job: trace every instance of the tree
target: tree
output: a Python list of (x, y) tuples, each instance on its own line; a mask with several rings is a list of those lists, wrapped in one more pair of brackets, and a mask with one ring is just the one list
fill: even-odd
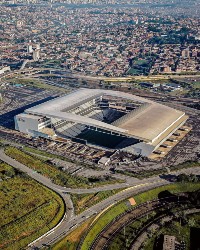
[(192, 174), (190, 174), (189, 177), (189, 181), (192, 182), (196, 182), (194, 183), (198, 182), (198, 177), (196, 175)]
[(188, 224), (190, 227), (194, 227), (195, 226), (195, 222), (196, 222), (194, 218), (192, 218), (188, 220)]
[(183, 182), (188, 182), (188, 175), (187, 175), (183, 173), (177, 176), (177, 181), (180, 182), (185, 183)]
[(189, 196), (190, 200), (193, 204), (200, 205), (200, 189), (195, 191), (189, 194), (191, 195)]

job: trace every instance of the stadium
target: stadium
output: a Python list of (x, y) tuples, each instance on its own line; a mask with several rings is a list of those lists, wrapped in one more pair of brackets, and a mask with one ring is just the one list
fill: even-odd
[(34, 137), (43, 137), (55, 139), (57, 138), (70, 139), (87, 144), (90, 144), (106, 148), (124, 150), (131, 153), (144, 156), (148, 156), (162, 144), (184, 124), (188, 118), (185, 113), (149, 100), (130, 94), (117, 91), (94, 89), (80, 89), (69, 94), (46, 102), (25, 110), (24, 113), (15, 116), (15, 129)]

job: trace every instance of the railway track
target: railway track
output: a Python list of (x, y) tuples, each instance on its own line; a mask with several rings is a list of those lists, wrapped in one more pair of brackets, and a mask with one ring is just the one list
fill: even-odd
[(153, 211), (166, 206), (166, 202), (168, 208), (178, 202), (181, 202), (177, 196), (167, 198), (163, 199), (157, 199), (150, 202), (147, 202), (140, 205), (133, 209), (127, 211), (113, 220), (106, 226), (103, 229), (98, 235), (94, 241), (90, 248), (90, 250), (104, 250), (108, 249), (109, 246), (118, 232), (119, 232), (126, 226), (130, 224), (139, 218), (140, 218), (148, 214)]

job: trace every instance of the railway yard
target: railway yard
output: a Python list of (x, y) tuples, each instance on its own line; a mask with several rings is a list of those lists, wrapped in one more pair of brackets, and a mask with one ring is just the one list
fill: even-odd
[[(171, 208), (176, 206), (178, 202), (178, 197), (172, 197), (170, 198), (159, 200), (155, 200), (144, 203), (135, 207), (115, 218), (116, 219), (109, 224), (106, 225), (106, 226), (96, 238), (92, 245), (90, 249), (93, 250), (104, 249), (109, 249), (109, 247), (113, 240), (120, 231), (126, 226), (127, 226), (140, 218), (141, 218), (148, 215), (149, 214), (153, 211), (155, 211), (164, 207), (168, 210)], [(130, 244), (133, 245), (133, 242)], [(134, 249), (138, 249), (138, 246), (137, 248)], [(138, 234), (139, 236), (139, 231)]]
[[(133, 207), (123, 213), (119, 215), (104, 227), (101, 231), (96, 237), (89, 248), (91, 250), (96, 250), (100, 249), (104, 250), (109, 249), (122, 249), (119, 247), (125, 247), (125, 249), (138, 250), (145, 246), (144, 242), (153, 235), (153, 233), (164, 225), (170, 224), (174, 220), (181, 214), (179, 213), (184, 210), (185, 214), (192, 214), (199, 213), (200, 209), (191, 204), (182, 194), (178, 195), (180, 194), (152, 200), (151, 200)], [(81, 249), (81, 244), (78, 248)], [(184, 247), (180, 249), (186, 249)]]

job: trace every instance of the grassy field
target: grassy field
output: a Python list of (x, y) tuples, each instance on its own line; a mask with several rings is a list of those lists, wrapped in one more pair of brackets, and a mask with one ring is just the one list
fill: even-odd
[(65, 161), (72, 162), (70, 159), (65, 158), (65, 157), (50, 153), (46, 151), (40, 150), (36, 148), (32, 148), (25, 146), (23, 146), (23, 151), (30, 153), (32, 153), (43, 157), (52, 158), (57, 158)]
[(118, 182), (118, 181), (113, 178), (108, 176), (107, 179), (94, 179), (94, 181), (89, 179), (89, 178), (72, 175), (68, 173), (63, 171), (56, 167), (48, 164), (43, 161), (40, 159), (34, 156), (34, 157), (16, 148), (12, 147), (7, 147), (5, 150), (6, 154), (15, 159), (19, 162), (29, 167), (48, 178), (49, 178), (56, 184), (67, 187), (74, 188), (86, 188), (108, 184), (112, 184)]
[(57, 243), (52, 247), (52, 250), (75, 250), (78, 245), (78, 244), (80, 241), (82, 236), (86, 231), (90, 225), (93, 219), (94, 218), (92, 218), (88, 220), (79, 227), (72, 232), (64, 238)]
[[(81, 250), (88, 250), (96, 236), (102, 229), (105, 226), (110, 222), (117, 216), (122, 213), (126, 211), (131, 208), (127, 205), (127, 199), (113, 206), (100, 216), (89, 231), (85, 239), (81, 248)], [(134, 196), (134, 198), (137, 204), (143, 203), (144, 202), (148, 200), (151, 200), (158, 197), (158, 194), (162, 191), (168, 190), (169, 192), (174, 193), (189, 191), (193, 191), (199, 189), (200, 187), (200, 183), (186, 183), (184, 184), (180, 183), (176, 183), (170, 185), (164, 186), (150, 190), (148, 191)]]
[(143, 59), (139, 59), (141, 60), (136, 60), (134, 63), (134, 64), (139, 65), (148, 64), (148, 61)]
[(109, 197), (123, 190), (124, 189), (115, 189), (117, 190), (100, 191), (102, 192), (83, 194), (71, 194), (71, 198), (73, 202), (74, 206), (75, 214), (78, 214), (82, 212), (88, 208)]
[(136, 75), (140, 74), (142, 72), (140, 70), (133, 68), (131, 68), (127, 73), (127, 74)]
[(198, 89), (200, 88), (200, 81), (198, 81), (194, 82), (193, 84), (191, 84), (193, 88)]
[(55, 226), (61, 219), (65, 211), (64, 204), (60, 196), (33, 180), (23, 173), (2, 162), (0, 162), (0, 203), (0, 249), (11, 250), (16, 250), (24, 248), (28, 244)]

